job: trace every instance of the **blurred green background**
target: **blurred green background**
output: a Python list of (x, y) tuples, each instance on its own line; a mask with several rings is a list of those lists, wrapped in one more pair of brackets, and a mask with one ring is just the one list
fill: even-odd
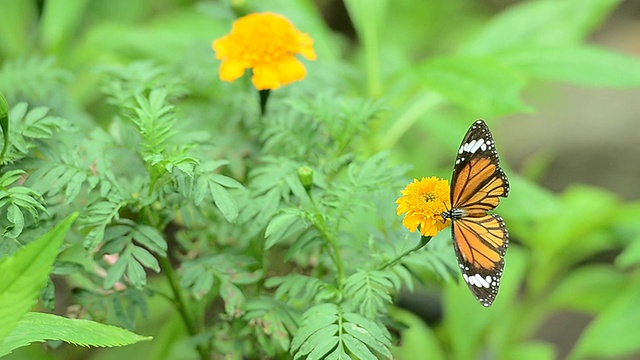
[[(410, 326), (394, 354), (400, 359), (429, 358), (481, 359), (640, 358), (640, 181), (640, 2), (635, 0), (529, 1), (487, 0), (404, 0), (392, 1), (284, 0), (262, 1), (119, 0), (0, 0), (0, 90), (11, 104), (21, 101), (52, 107), (56, 113), (84, 129), (109, 126), (113, 110), (101, 99), (99, 68), (142, 60), (165, 65), (189, 81), (191, 95), (216, 102), (225, 97), (210, 42), (228, 32), (238, 12), (267, 10), (283, 14), (314, 39), (319, 60), (306, 63), (308, 78), (287, 88), (283, 93), (313, 96), (319, 89), (347, 97), (358, 96), (384, 99), (390, 107), (368, 137), (359, 140), (362, 157), (388, 149), (397, 163), (413, 165), (407, 177), (440, 176), (449, 179), (456, 148), (467, 127), (477, 118), (487, 118), (513, 191), (498, 209), (512, 234), (501, 291), (492, 309), (478, 307), (463, 284), (432, 279), (414, 293), (402, 293), (397, 302), (419, 316), (396, 308), (395, 316)], [(9, 359), (113, 359), (125, 356), (154, 359), (182, 359), (180, 342), (185, 331), (166, 303), (157, 298), (150, 302), (149, 319), (139, 321), (136, 332), (157, 337), (154, 341), (120, 349), (87, 350), (64, 345), (46, 352), (39, 344), (14, 352)], [(446, 230), (432, 241), (447, 242)]]

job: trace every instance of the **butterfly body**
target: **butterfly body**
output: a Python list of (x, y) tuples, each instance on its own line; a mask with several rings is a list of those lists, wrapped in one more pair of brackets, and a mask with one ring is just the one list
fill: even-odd
[(487, 213), (498, 205), (500, 197), (507, 197), (509, 192), (508, 180), (499, 164), (498, 156), (492, 135), (484, 120), (477, 120), (469, 129), (462, 142), (457, 155), (452, 176), (450, 197), (452, 208), (440, 214), (444, 220), (450, 219), (453, 244), (464, 281), (478, 301), (486, 308), (492, 304), (497, 294), (504, 266), (504, 257), (508, 244), (509, 236), (503, 220), (499, 215)]

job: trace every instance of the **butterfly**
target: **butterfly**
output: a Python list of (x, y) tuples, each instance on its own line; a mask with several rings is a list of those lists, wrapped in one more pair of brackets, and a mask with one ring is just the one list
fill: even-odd
[(503, 220), (498, 214), (487, 214), (499, 205), (499, 197), (507, 197), (509, 192), (509, 182), (499, 163), (499, 159), (491, 132), (483, 120), (477, 120), (471, 125), (462, 141), (455, 161), (450, 193), (451, 209), (440, 214), (444, 220), (450, 219), (453, 244), (463, 279), (477, 300), (485, 307), (491, 306), (497, 295), (504, 266), (504, 258), (509, 239), (509, 235)]

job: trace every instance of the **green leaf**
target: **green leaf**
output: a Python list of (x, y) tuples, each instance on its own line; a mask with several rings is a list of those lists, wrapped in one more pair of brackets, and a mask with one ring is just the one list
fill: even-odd
[(10, 170), (12, 171), (8, 171), (0, 176), (0, 186), (7, 187), (12, 184), (19, 179), (22, 175), (26, 173), (25, 171), (21, 170)]
[(306, 343), (311, 336), (320, 330), (333, 324), (338, 320), (338, 308), (335, 304), (328, 303), (324, 304), (318, 305), (312, 307), (305, 312), (303, 316), (303, 323), (294, 335), (291, 345), (291, 350), (293, 353), (297, 353), (299, 348), (305, 343)]
[(338, 332), (339, 326), (335, 324), (331, 324), (319, 329), (308, 337), (305, 343), (303, 343), (296, 355), (308, 355), (307, 359), (320, 359), (338, 343), (339, 339), (336, 335)]
[(8, 354), (15, 349), (28, 345), (34, 342), (43, 342), (49, 340), (57, 340), (81, 346), (112, 347), (134, 344), (141, 341), (151, 340), (151, 337), (141, 336), (124, 329), (87, 320), (66, 318), (56, 315), (32, 312), (26, 314), (12, 330), (0, 343), (0, 357)]
[(141, 263), (144, 266), (158, 273), (160, 272), (159, 264), (157, 260), (149, 251), (144, 248), (134, 245), (132, 253), (133, 257)]
[(618, 298), (608, 304), (596, 318), (588, 325), (568, 358), (573, 359), (596, 358), (619, 358), (636, 353), (640, 350), (640, 342), (638, 342), (637, 331), (640, 320), (640, 311), (637, 310), (640, 303), (640, 286), (628, 286), (624, 292), (619, 293)]
[(304, 230), (304, 223), (301, 217), (301, 212), (296, 209), (284, 209), (281, 213), (273, 217), (273, 218), (269, 223), (265, 231), (265, 238), (267, 239), (265, 243), (265, 249), (269, 249), (287, 237), (298, 231)]
[(390, 0), (370, 0), (365, 2), (353, 0), (348, 0), (344, 2), (353, 24), (363, 44), (366, 62), (367, 87), (368, 93), (374, 97), (378, 97), (382, 91), (382, 71), (380, 47), (381, 32), (386, 31), (385, 26), (385, 20)]
[(160, 231), (155, 228), (151, 226), (140, 224), (136, 224), (136, 225), (132, 232), (132, 235), (135, 240), (160, 256), (166, 256), (167, 244), (163, 236)]
[[(562, 279), (554, 288), (547, 298), (547, 303), (551, 306), (561, 309), (569, 309), (591, 313), (595, 313), (604, 308), (616, 298), (618, 294), (622, 293), (628, 284), (628, 278), (621, 272), (616, 270), (610, 266), (600, 265), (591, 265), (577, 268)], [(599, 289), (595, 293), (593, 289)]]
[(230, 177), (218, 174), (212, 174), (208, 175), (211, 180), (227, 188), (243, 188), (242, 184)]
[(468, 44), (461, 50), (465, 53), (477, 55), (495, 52), (512, 48), (529, 47), (544, 47), (555, 46), (560, 47), (571, 44), (576, 44), (603, 22), (602, 21), (622, 0), (582, 0), (578, 6), (574, 0), (538, 0), (524, 2), (509, 8), (493, 18), (489, 24)]
[(387, 329), (382, 324), (367, 319), (361, 315), (354, 313), (344, 313), (344, 318), (347, 323), (351, 323), (356, 325), (367, 330), (372, 337), (378, 342), (383, 344), (384, 346), (389, 347), (391, 346), (391, 335)]
[(212, 181), (209, 181), (209, 190), (216, 206), (217, 206), (220, 211), (229, 222), (234, 222), (238, 215), (239, 211), (236, 201), (232, 198), (227, 190), (216, 182)]
[(383, 272), (379, 271), (364, 271), (360, 270), (348, 277), (345, 282), (344, 287), (345, 297), (356, 306), (361, 314), (368, 318), (376, 318), (381, 311), (393, 301), (389, 292), (393, 290), (393, 285), (390, 280), (385, 277)]
[(529, 342), (514, 344), (515, 345), (506, 352), (513, 355), (506, 358), (516, 360), (551, 360), (558, 359), (557, 349), (554, 345), (540, 341), (534, 342), (529, 340)]
[(344, 343), (347, 349), (348, 349), (359, 359), (366, 360), (368, 359), (373, 360), (377, 360), (377, 357), (358, 339), (347, 333), (343, 335)]
[(285, 301), (299, 302), (311, 302), (315, 296), (324, 284), (320, 279), (293, 273), (283, 277), (274, 277), (270, 278), (265, 281), (265, 287), (270, 288), (278, 286), (274, 296)]
[(426, 325), (423, 319), (409, 311), (398, 308), (392, 308), (390, 314), (393, 320), (406, 325), (405, 329), (401, 330), (400, 337), (402, 340), (401, 346), (394, 346), (393, 351), (393, 358), (402, 359), (410, 359), (415, 358), (417, 354), (429, 353), (429, 359), (434, 360), (443, 360), (447, 358), (440, 342), (436, 336), (434, 329)]
[(524, 78), (518, 73), (502, 65), (497, 61), (489, 57), (453, 56), (455, 57), (444, 57), (429, 61), (420, 66), (417, 71), (418, 80), (427, 87), (440, 94), (450, 101), (471, 111), (480, 113), (487, 117), (492, 117), (520, 112), (528, 112), (532, 109), (521, 102), (519, 93), (524, 85)]
[(624, 250), (616, 257), (615, 261), (615, 265), (622, 268), (629, 268), (640, 264), (640, 236), (636, 236)]
[(83, 17), (84, 10), (89, 0), (54, 0), (46, 2), (40, 21), (39, 29), (42, 46), (50, 52), (58, 52), (67, 40), (71, 39), (81, 24)]
[(103, 289), (110, 289), (114, 286), (116, 282), (120, 281), (126, 270), (131, 258), (131, 252), (128, 247), (118, 258), (118, 259), (107, 271), (107, 273), (103, 282)]
[[(387, 343), (384, 343), (378, 340), (366, 329), (356, 324), (352, 323), (346, 323), (344, 326), (344, 330), (349, 334), (356, 340), (361, 344), (365, 344), (376, 352), (381, 355), (385, 358), (392, 358), (392, 355), (388, 347), (391, 344)], [(354, 351), (347, 342), (346, 347)]]
[(500, 62), (532, 77), (546, 80), (563, 81), (588, 86), (601, 87), (605, 86), (622, 88), (640, 86), (640, 62), (635, 58), (615, 53), (601, 48), (584, 46), (558, 47), (528, 47), (509, 51), (500, 55)]
[(2, 129), (4, 142), (3, 141), (3, 146), (2, 151), (0, 154), (0, 159), (4, 159), (4, 155), (5, 155), (9, 145), (9, 106), (4, 96), (0, 91), (0, 129)]
[(0, 312), (1, 321), (0, 326), (0, 338), (2, 338), (12, 330), (16, 324), (36, 302), (42, 288), (45, 284), (64, 238), (71, 225), (79, 214), (73, 213), (52, 229), (45, 234), (26, 246), (13, 256), (4, 258), (0, 262)]
[(127, 266), (127, 277), (129, 281), (135, 288), (139, 289), (143, 289), (146, 284), (146, 274), (142, 265), (134, 259), (130, 257)]
[(10, 238), (14, 238), (18, 236), (22, 232), (24, 225), (24, 215), (20, 209), (15, 203), (11, 203), (8, 207), (6, 216), (7, 220), (11, 225), (5, 230), (4, 235)]
[(245, 300), (244, 295), (240, 289), (232, 283), (228, 281), (222, 281), (220, 288), (220, 297), (224, 300), (225, 308), (225, 312), (232, 317), (237, 317), (242, 311)]

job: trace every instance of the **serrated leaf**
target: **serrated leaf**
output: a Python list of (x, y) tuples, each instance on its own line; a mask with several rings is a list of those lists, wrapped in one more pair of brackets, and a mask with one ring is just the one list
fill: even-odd
[(13, 256), (7, 257), (0, 260), (0, 286), (0, 317), (2, 321), (0, 325), (0, 339), (10, 332), (19, 320), (36, 302), (38, 296), (51, 270), (59, 249), (69, 228), (79, 214), (73, 213), (45, 234), (26, 246)]
[(77, 345), (85, 346), (108, 347), (130, 345), (138, 342), (152, 339), (151, 337), (141, 336), (124, 329), (87, 320), (77, 319), (70, 319), (55, 315), (39, 313), (26, 313), (6, 337), (3, 337), (0, 343), (0, 357), (5, 355), (20, 347), (26, 346), (34, 342), (43, 342), (49, 340), (57, 340)]

